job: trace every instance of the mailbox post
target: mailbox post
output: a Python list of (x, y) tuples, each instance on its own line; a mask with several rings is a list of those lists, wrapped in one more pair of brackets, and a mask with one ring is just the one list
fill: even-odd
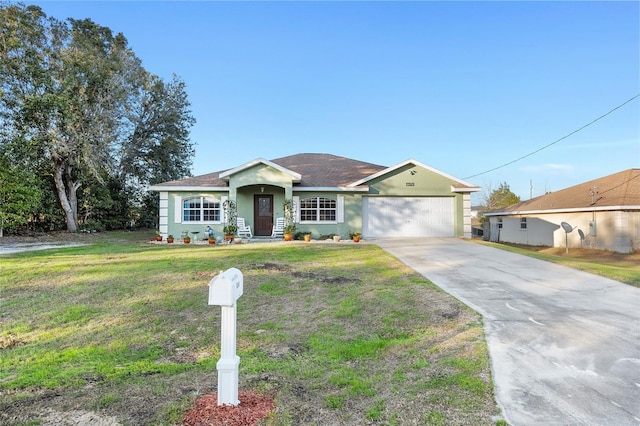
[(243, 274), (236, 268), (230, 268), (216, 276), (209, 282), (209, 296), (208, 305), (221, 305), (221, 357), (217, 363), (218, 379), (218, 405), (238, 405), (238, 368), (240, 359), (236, 354), (236, 318), (237, 312), (236, 301), (243, 293)]

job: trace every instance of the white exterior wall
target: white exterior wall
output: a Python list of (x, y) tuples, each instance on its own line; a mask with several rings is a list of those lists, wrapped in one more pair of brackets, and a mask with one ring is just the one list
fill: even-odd
[(471, 220), (472, 216), (471, 207), (471, 193), (463, 193), (463, 234), (464, 238), (468, 239), (472, 239), (472, 231)]
[(168, 215), (169, 217), (168, 210), (169, 205), (168, 196), (168, 191), (161, 191), (159, 194), (159, 231), (163, 238), (166, 239), (168, 234)]
[[(538, 214), (515, 216), (501, 216), (503, 226), (500, 232), (500, 241), (537, 246), (565, 247), (567, 241), (569, 247), (580, 248), (580, 247), (614, 251), (625, 253), (640, 249), (640, 212), (634, 211), (595, 211), (596, 235), (590, 235), (590, 223), (595, 215), (591, 212), (556, 213), (550, 214)], [(564, 221), (574, 227), (574, 231), (567, 235), (561, 225)], [(527, 217), (527, 229), (521, 229), (521, 217)], [(499, 217), (490, 217), (490, 223), (497, 223)], [(578, 230), (582, 230), (586, 238), (582, 242)]]

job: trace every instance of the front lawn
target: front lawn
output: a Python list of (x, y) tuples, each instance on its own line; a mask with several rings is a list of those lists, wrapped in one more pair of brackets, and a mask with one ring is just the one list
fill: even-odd
[(176, 425), (199, 396), (215, 391), (220, 344), (220, 306), (207, 306), (208, 282), (218, 272), (234, 266), (244, 273), (244, 294), (238, 302), (238, 353), (240, 361), (240, 390), (273, 395), (278, 409), (262, 423), (269, 425), (351, 425), (374, 424), (399, 425), (491, 425), (498, 412), (494, 398), (487, 350), (480, 316), (374, 245), (362, 244), (255, 243), (230, 246), (171, 245), (101, 238), (92, 245), (0, 256), (0, 320), (0, 425), (36, 425), (59, 418), (78, 416), (127, 425)]

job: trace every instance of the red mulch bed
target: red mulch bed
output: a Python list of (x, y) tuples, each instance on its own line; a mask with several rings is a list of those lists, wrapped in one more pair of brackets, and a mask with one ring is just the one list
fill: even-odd
[(196, 400), (193, 408), (186, 413), (183, 418), (183, 425), (186, 426), (255, 426), (258, 422), (267, 417), (270, 412), (275, 410), (276, 406), (272, 397), (258, 394), (254, 391), (245, 392), (239, 391), (238, 395), (239, 405), (236, 406), (228, 405), (217, 406), (217, 394), (207, 395), (203, 395)]

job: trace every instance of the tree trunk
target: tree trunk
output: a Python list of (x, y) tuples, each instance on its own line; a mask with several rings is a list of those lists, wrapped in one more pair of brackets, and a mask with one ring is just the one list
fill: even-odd
[[(64, 164), (56, 163), (55, 165), (54, 180), (60, 203), (65, 215), (65, 219), (67, 226), (67, 231), (72, 232), (78, 232), (77, 209), (77, 200), (76, 193), (77, 187), (71, 182), (70, 173)], [(70, 183), (70, 188), (65, 185)]]

